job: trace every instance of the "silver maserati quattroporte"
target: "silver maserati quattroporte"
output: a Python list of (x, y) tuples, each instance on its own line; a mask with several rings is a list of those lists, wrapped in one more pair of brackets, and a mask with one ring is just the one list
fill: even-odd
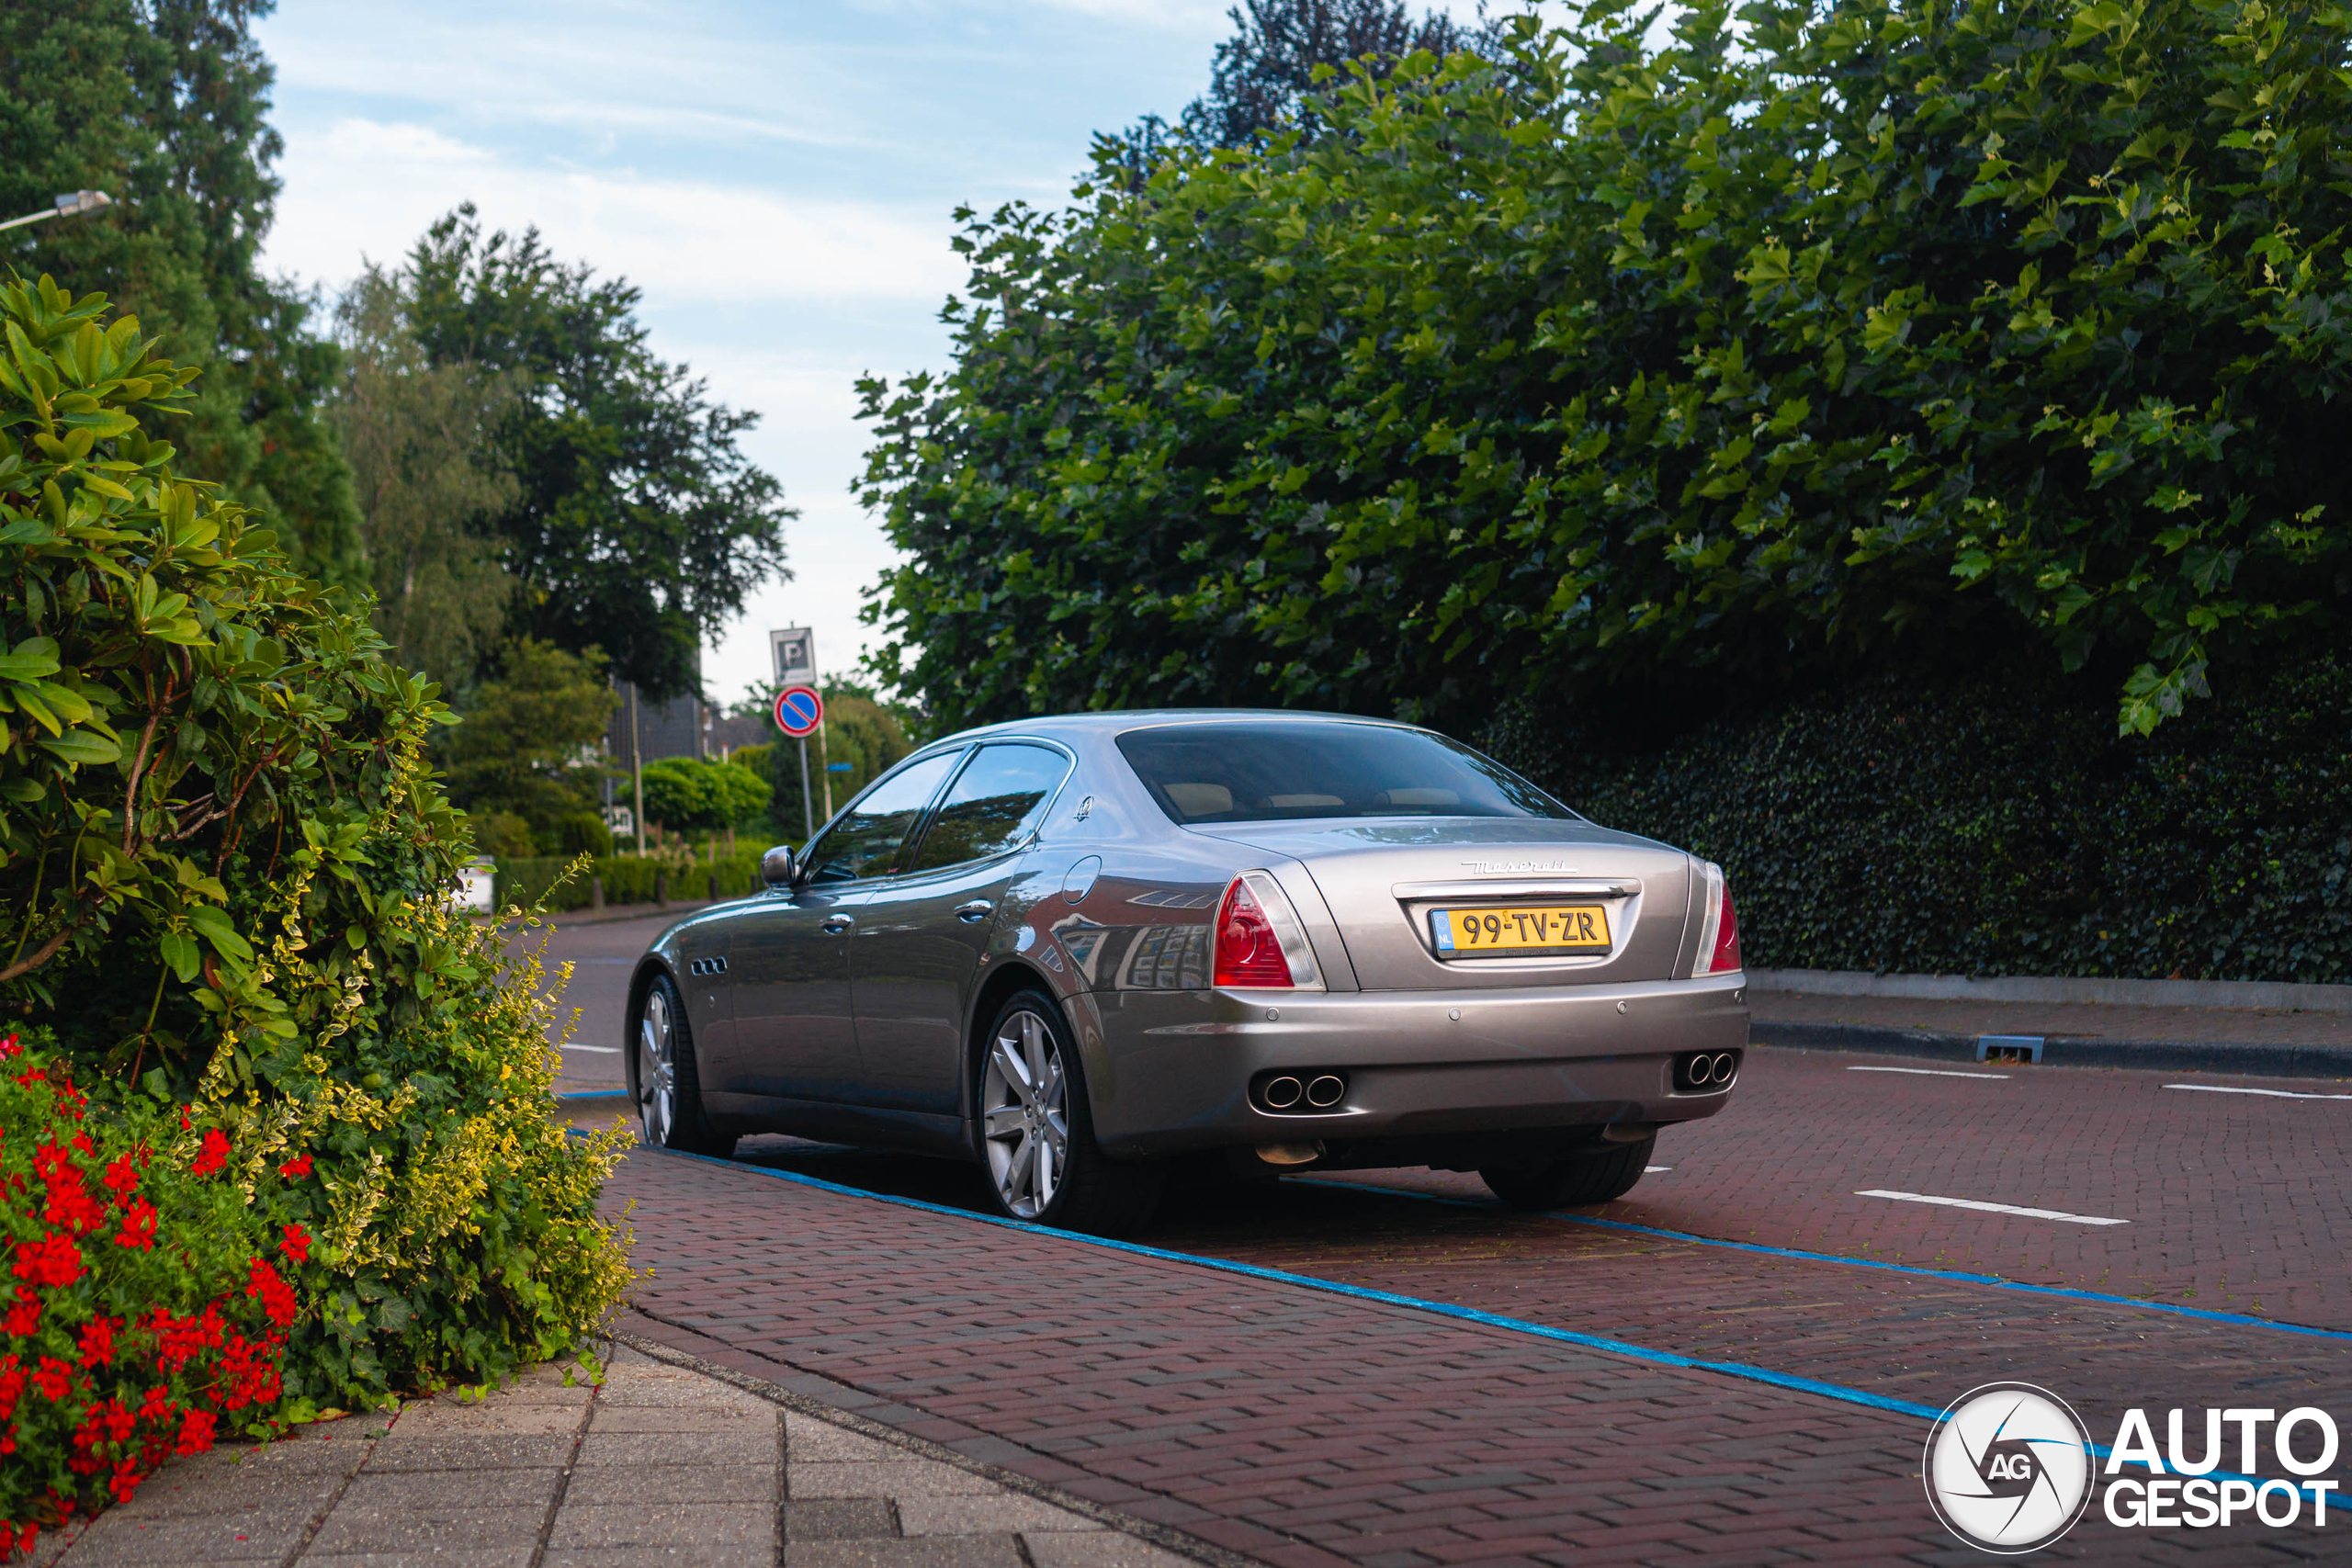
[(636, 968), (628, 1003), (628, 1076), (648, 1144), (708, 1152), (765, 1131), (974, 1160), (1004, 1215), (1105, 1233), (1139, 1227), (1172, 1172), (1231, 1179), (1306, 1169), (1410, 1166), (1476, 1171), (1505, 1201), (1536, 1208), (1605, 1201), (1638, 1181), (1661, 1126), (1710, 1116), (1724, 1105), (1740, 1069), (1748, 1022), (1734, 906), (1720, 868), (1662, 843), (1596, 826), (1497, 762), (1428, 729), (1339, 716), (1210, 710), (1082, 714), (978, 728), (922, 748), (836, 815), (802, 852), (769, 851), (762, 894), (694, 913), (662, 932)]

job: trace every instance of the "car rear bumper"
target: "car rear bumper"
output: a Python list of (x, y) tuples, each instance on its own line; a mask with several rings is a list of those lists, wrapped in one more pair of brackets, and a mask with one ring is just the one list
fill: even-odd
[[(1271, 991), (1131, 991), (1093, 993), (1080, 1025), (1096, 1136), (1108, 1154), (1129, 1157), (1272, 1143), (1407, 1141), (1468, 1134), (1585, 1130), (1611, 1123), (1667, 1123), (1713, 1115), (1728, 1100), (1728, 1085), (1687, 1091), (1675, 1089), (1674, 1059), (1690, 1051), (1740, 1051), (1748, 1040), (1743, 975), (1704, 979), (1602, 986), (1336, 994)], [(1328, 1111), (1278, 1115), (1251, 1103), (1250, 1084), (1272, 1071), (1328, 1071), (1345, 1077), (1346, 1095)]]

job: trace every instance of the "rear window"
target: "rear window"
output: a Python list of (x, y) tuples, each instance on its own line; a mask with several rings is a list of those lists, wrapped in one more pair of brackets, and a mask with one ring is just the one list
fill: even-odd
[(1116, 741), (1125, 759), (1165, 812), (1179, 824), (1366, 817), (1444, 817), (1574, 818), (1574, 813), (1510, 770), (1445, 739), (1413, 729), (1344, 722), (1270, 721), (1180, 725), (1125, 732)]

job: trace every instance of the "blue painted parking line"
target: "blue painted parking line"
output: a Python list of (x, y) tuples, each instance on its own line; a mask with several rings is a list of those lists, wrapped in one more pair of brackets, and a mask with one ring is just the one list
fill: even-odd
[[(2236, 1326), (2250, 1327), (2322, 1339), (2352, 1340), (2352, 1333), (2257, 1317), (2067, 1288), (2038, 1285), (1990, 1275), (1908, 1265), (1711, 1237), (1629, 1223), (1555, 1213), (1538, 1217), (1589, 1227), (1652, 1236), (1671, 1241), (1758, 1255), (1895, 1273), (1947, 1281), (1962, 1282), (2033, 1295), (2105, 1304)], [(1511, 1213), (1499, 1203), (1359, 1183), (1290, 1178), (1291, 1181), (1334, 1190), (1366, 1192), (1500, 1213)]]

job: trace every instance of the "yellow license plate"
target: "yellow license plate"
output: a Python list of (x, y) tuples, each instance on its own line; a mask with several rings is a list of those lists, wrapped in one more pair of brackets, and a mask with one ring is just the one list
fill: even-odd
[(1606, 909), (1599, 906), (1431, 910), (1430, 916), (1433, 943), (1441, 958), (1539, 953), (1604, 953), (1612, 945)]

